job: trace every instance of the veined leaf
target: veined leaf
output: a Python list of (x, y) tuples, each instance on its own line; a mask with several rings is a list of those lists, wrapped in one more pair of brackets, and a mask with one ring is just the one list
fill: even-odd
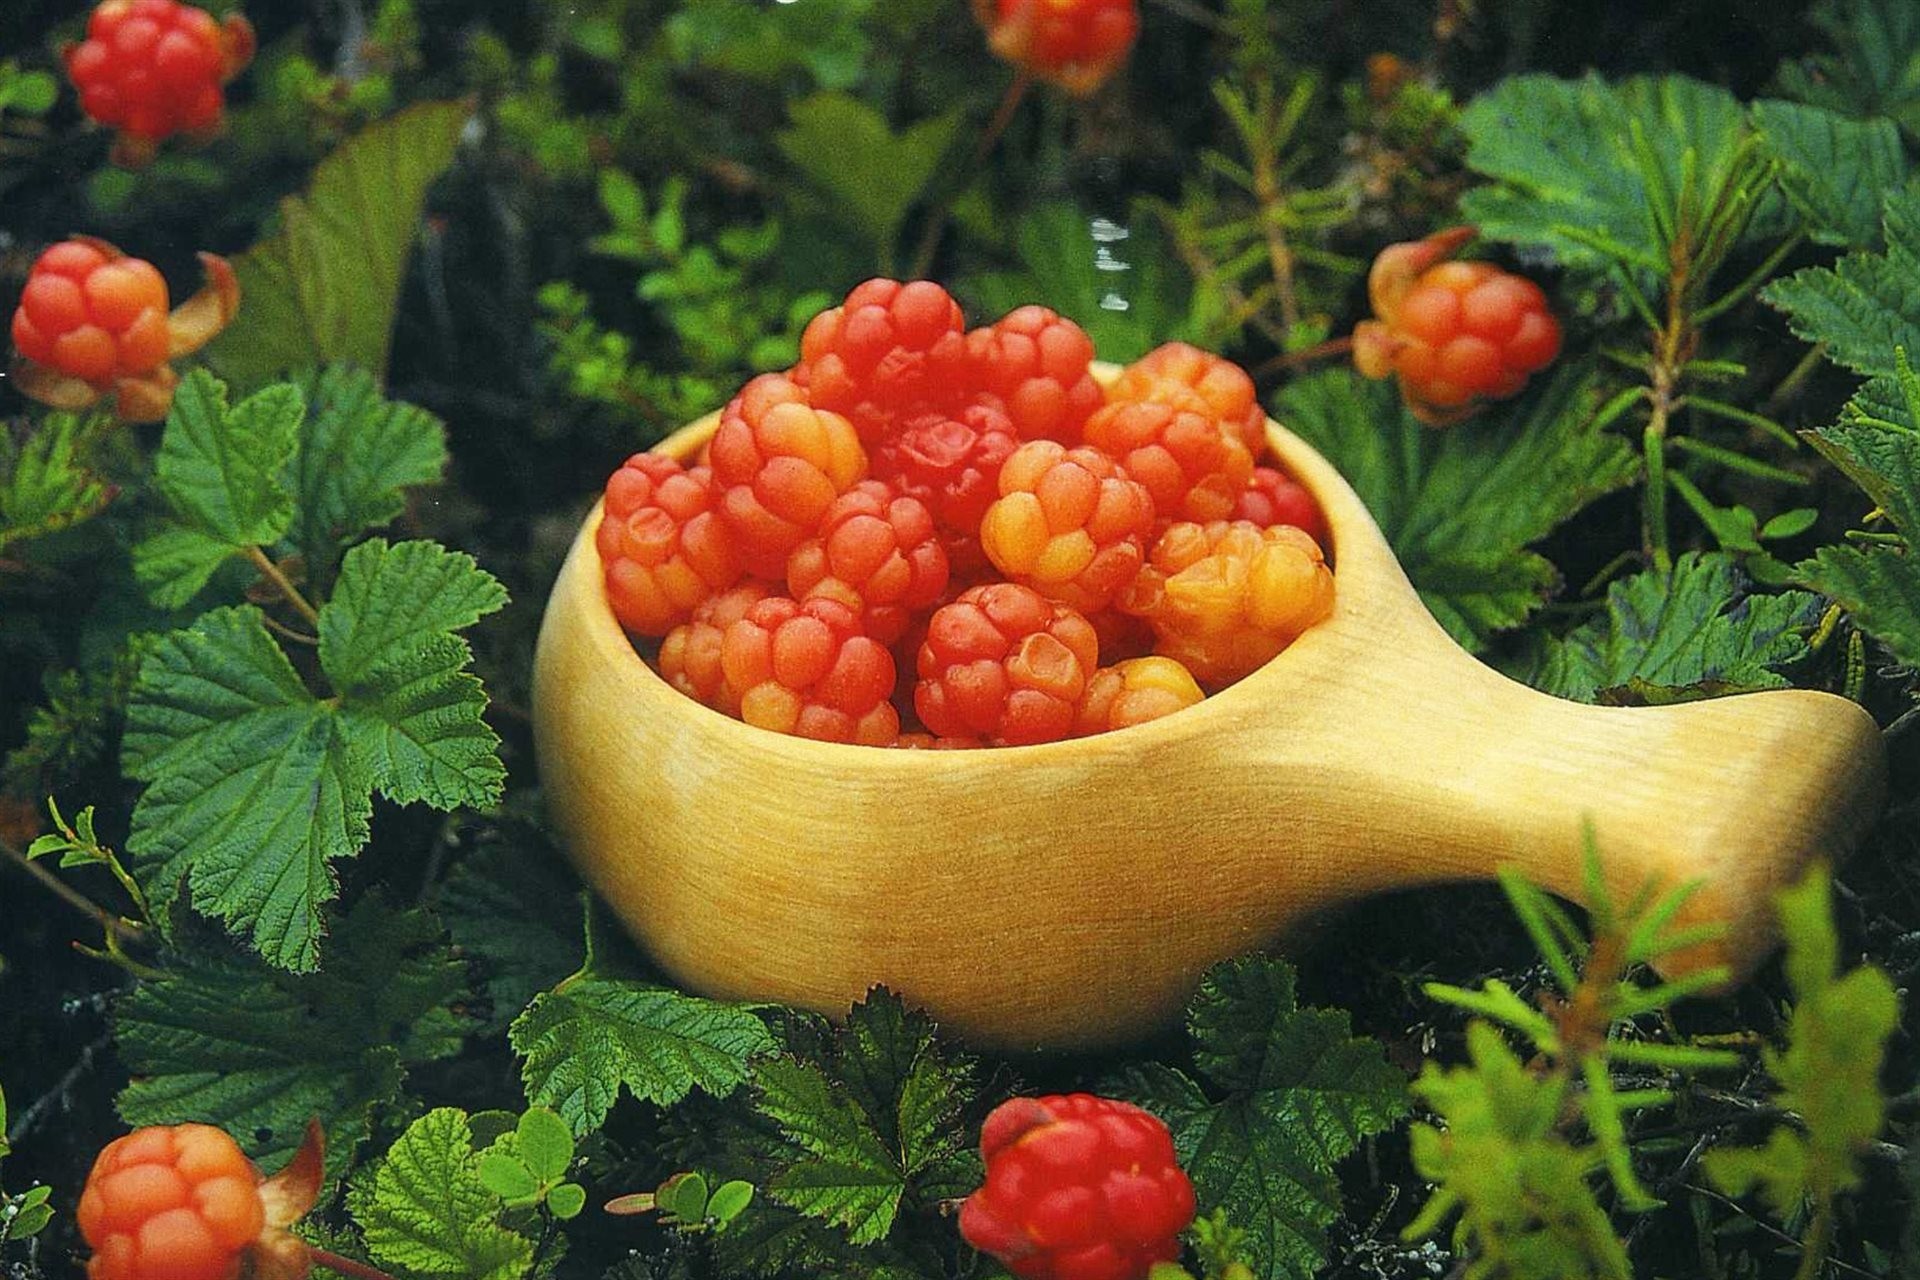
[(1753, 104), (1753, 120), (1782, 166), (1781, 187), (1807, 220), (1811, 237), (1821, 243), (1859, 249), (1872, 248), (1880, 239), (1882, 205), (1887, 194), (1906, 182), (1909, 166), (1898, 128), (1886, 118), (1858, 122), (1816, 107), (1765, 99)]
[(774, 138), (781, 152), (884, 256), (890, 254), (908, 210), (925, 188), (953, 140), (963, 116), (959, 107), (896, 132), (875, 108), (844, 92), (822, 92), (795, 103), (790, 110), (791, 124)]
[(1800, 60), (1783, 64), (1778, 74), (1782, 89), (1796, 99), (1856, 117), (1883, 116), (1898, 122), (1909, 134), (1920, 136), (1920, 11), (1906, 0), (1822, 0), (1812, 8), (1809, 20), (1825, 34), (1832, 51), (1811, 52)]
[(39, 420), (22, 441), (0, 424), (0, 552), (12, 543), (56, 532), (95, 515), (110, 502), (113, 490), (88, 467), (80, 455), (87, 428), (82, 420), (70, 414), (51, 414)]
[(1807, 268), (1769, 284), (1761, 297), (1784, 312), (1793, 331), (1809, 342), (1826, 343), (1832, 360), (1870, 377), (1894, 375), (1896, 348), (1920, 354), (1920, 295), (1910, 285), (1920, 274), (1920, 186), (1910, 186), (1889, 196), (1883, 209), (1884, 251), (1850, 253), (1830, 267)]
[(1808, 585), (1836, 599), (1861, 626), (1885, 643), (1901, 663), (1920, 666), (1920, 562), (1912, 548), (1904, 551), (1888, 546), (1866, 547), (1834, 546), (1824, 548), (1811, 560), (1796, 567), (1797, 576)]
[(468, 1116), (455, 1108), (433, 1109), (408, 1126), (384, 1159), (356, 1178), (349, 1194), (349, 1208), (361, 1228), (368, 1250), (377, 1261), (415, 1273), (469, 1280), (516, 1280), (527, 1273), (533, 1261), (534, 1241), (500, 1225), (501, 1199), (481, 1182)]

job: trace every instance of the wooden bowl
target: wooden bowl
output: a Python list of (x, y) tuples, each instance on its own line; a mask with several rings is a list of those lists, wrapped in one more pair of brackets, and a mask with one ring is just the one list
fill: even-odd
[[(1313, 913), (1380, 891), (1486, 878), (1507, 863), (1575, 902), (1583, 898), (1583, 824), (1592, 823), (1610, 893), (1625, 898), (1649, 882), (1704, 881), (1679, 922), (1724, 921), (1727, 935), (1686, 958), (1749, 969), (1771, 946), (1773, 894), (1817, 856), (1839, 857), (1877, 813), (1886, 781), (1882, 739), (1872, 719), (1851, 701), (1815, 691), (1775, 691), (1659, 708), (1600, 708), (1559, 700), (1506, 679), (1459, 648), (1425, 609), (1357, 495), (1313, 448), (1270, 422), (1271, 451), (1319, 500), (1331, 529), (1336, 575), (1335, 611), (1265, 667), (1194, 708), (1124, 731), (1032, 747), (932, 752), (824, 744), (752, 728), (673, 691), (636, 653), (606, 604), (591, 512), (553, 589), (538, 644), (534, 689), (536, 742), (547, 802), (574, 863), (669, 975), (712, 997), (781, 1001), (836, 1015), (881, 982), (979, 1045), (1015, 1049), (1111, 1045), (1169, 1024), (1210, 964), (1277, 940)], [(677, 433), (660, 451), (689, 458), (717, 426), (717, 414)]]

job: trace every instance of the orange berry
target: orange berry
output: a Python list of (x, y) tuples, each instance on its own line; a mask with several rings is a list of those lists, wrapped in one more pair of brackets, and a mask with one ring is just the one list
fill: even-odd
[(1181, 663), (1161, 655), (1124, 661), (1097, 671), (1088, 684), (1077, 713), (1076, 733), (1086, 735), (1124, 728), (1160, 718), (1201, 702), (1205, 695), (1192, 675)]
[(244, 1252), (261, 1236), (266, 1224), (258, 1171), (226, 1134), (205, 1124), (144, 1128), (111, 1143), (98, 1156), (81, 1196), (75, 1219), (93, 1255), (88, 1265), (89, 1280), (233, 1280), (242, 1270)]
[(1243, 441), (1227, 424), (1208, 414), (1163, 403), (1114, 401), (1095, 413), (1083, 427), (1086, 443), (1116, 459), (1128, 475), (1146, 488), (1160, 518), (1205, 521), (1227, 518), (1252, 474), (1253, 458)]
[(1030, 744), (1070, 737), (1087, 682), (1097, 667), (1098, 645), (1092, 626), (1076, 611), (1015, 583), (996, 583), (970, 589), (934, 613), (918, 655), (914, 705), (923, 723), (937, 736), (978, 737), (1003, 745)]
[(687, 471), (679, 462), (656, 453), (635, 454), (609, 479), (596, 543), (602, 559), (609, 602), (622, 626), (638, 634), (660, 636), (688, 620), (699, 605), (740, 578), (740, 569), (731, 534), (715, 510), (716, 495), (711, 473), (703, 467)]
[(1246, 522), (1221, 521), (1206, 525), (1175, 523), (1162, 534), (1124, 606), (1148, 618), (1159, 638), (1156, 653), (1179, 660), (1201, 683), (1218, 688), (1239, 679), (1272, 658), (1332, 609), (1334, 582), (1318, 543), (1292, 525), (1262, 528)]
[(994, 565), (1010, 578), (1082, 610), (1100, 609), (1113, 600), (1137, 575), (1154, 519), (1154, 504), (1147, 490), (1104, 454), (1090, 448), (1069, 449), (1054, 441), (1038, 440), (1019, 447), (1002, 467), (998, 484), (1001, 496), (988, 510), (981, 525), (981, 545)]
[(726, 683), (739, 692), (741, 719), (758, 727), (819, 740), (881, 746), (892, 744), (899, 732), (898, 714), (888, 700), (896, 678), (892, 655), (877, 641), (861, 633), (857, 614), (837, 601), (817, 597), (804, 603), (775, 595), (757, 603), (724, 631), (720, 659)]
[(927, 507), (915, 498), (899, 495), (885, 484), (868, 479), (834, 501), (823, 518), (820, 534), (795, 549), (788, 563), (787, 584), (794, 599), (804, 600), (819, 596), (835, 599), (859, 613), (865, 633), (884, 644), (891, 644), (905, 632), (914, 611), (931, 606), (946, 589), (949, 573), (948, 560)]
[(789, 554), (816, 531), (832, 502), (866, 476), (868, 460), (852, 425), (838, 413), (812, 408), (805, 391), (781, 374), (766, 374), (751, 380), (727, 407), (710, 446), (713, 474), (720, 489), (719, 512), (731, 532), (740, 561), (748, 572), (767, 578), (782, 578)]

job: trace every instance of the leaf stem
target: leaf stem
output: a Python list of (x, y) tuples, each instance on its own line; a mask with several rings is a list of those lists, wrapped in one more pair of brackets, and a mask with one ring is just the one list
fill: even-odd
[(930, 270), (954, 202), (965, 189), (1011, 123), (1034, 81), (1029, 73), (1021, 71), (1013, 79), (994, 114), (980, 136), (958, 183), (950, 184), (928, 216), (913, 261), (910, 279), (924, 279)]
[(264, 578), (271, 582), (291, 607), (311, 625), (318, 628), (319, 616), (317, 611), (279, 567), (260, 546), (248, 547), (248, 557)]
[(312, 1262), (355, 1280), (394, 1280), (389, 1274), (370, 1265), (351, 1259), (310, 1244), (308, 1248)]
[(102, 927), (111, 942), (116, 936), (125, 941), (139, 942), (144, 940), (146, 932), (143, 926), (108, 911), (6, 842), (0, 842), (0, 856), (16, 864), (72, 908), (92, 919)]

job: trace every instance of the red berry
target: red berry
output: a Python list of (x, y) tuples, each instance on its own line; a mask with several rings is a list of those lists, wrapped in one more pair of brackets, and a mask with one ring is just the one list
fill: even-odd
[(1150, 620), (1159, 638), (1156, 653), (1179, 660), (1201, 683), (1217, 687), (1231, 683), (1267, 662), (1331, 610), (1335, 583), (1319, 546), (1299, 528), (1285, 525), (1263, 529), (1249, 523), (1220, 521), (1207, 525), (1176, 523), (1164, 532), (1123, 604)]
[(224, 107), (223, 86), (251, 60), (255, 40), (250, 25), (236, 15), (220, 23), (204, 10), (172, 0), (105, 0), (91, 14), (85, 41), (66, 50), (68, 74), (79, 92), (83, 111), (96, 122), (118, 130), (143, 150), (177, 132), (209, 132), (221, 123)]
[(776, 595), (751, 606), (722, 636), (721, 659), (725, 681), (738, 692), (741, 719), (758, 727), (819, 740), (881, 746), (892, 744), (899, 732), (898, 714), (889, 701), (895, 678), (894, 659), (881, 643), (861, 633), (858, 616), (840, 602), (819, 597), (802, 603)]
[(1159, 1119), (1131, 1104), (1084, 1094), (1011, 1099), (989, 1115), (982, 1128), (981, 1152), (986, 1168), (985, 1183), (962, 1203), (959, 1229), (969, 1244), (1001, 1261), (1019, 1280), (1143, 1280), (1155, 1263), (1175, 1261), (1179, 1253), (1179, 1236), (1195, 1215), (1195, 1197), (1190, 1180), (1178, 1164), (1170, 1132)]
[(1176, 342), (1161, 346), (1127, 367), (1110, 391), (1109, 400), (1165, 403), (1210, 414), (1236, 434), (1255, 458), (1265, 451), (1266, 414), (1259, 404), (1252, 379), (1239, 365), (1189, 344)]
[(227, 1134), (204, 1124), (142, 1128), (107, 1145), (96, 1159), (75, 1214), (81, 1234), (94, 1253), (88, 1265), (89, 1280), (230, 1280), (241, 1271), (242, 1256), (261, 1235), (267, 1220), (259, 1189), (262, 1176)]
[(1535, 283), (1484, 262), (1443, 261), (1471, 238), (1472, 228), (1453, 228), (1422, 241), (1390, 246), (1378, 256), (1369, 280), (1376, 319), (1358, 324), (1353, 335), (1355, 366), (1368, 378), (1396, 375), (1411, 413), (1429, 425), (1449, 425), (1473, 414), (1485, 401), (1509, 398), (1520, 391), (1530, 375), (1549, 365), (1559, 352), (1562, 333), (1543, 293)]
[(997, 744), (1016, 745), (1056, 740), (1072, 734), (1078, 704), (1097, 665), (1097, 640), (1091, 625), (1077, 612), (1018, 584), (998, 583), (972, 588), (933, 614), (918, 654), (914, 705), (923, 723), (937, 736), (980, 736)]
[(991, 398), (979, 399), (956, 411), (930, 411), (908, 419), (894, 435), (879, 446), (874, 457), (874, 474), (903, 493), (919, 499), (931, 511), (953, 571), (971, 574), (987, 566), (978, 542), (979, 525), (988, 507), (998, 495), (997, 481), (1002, 465), (1020, 443), (1010, 418)]
[(1190, 672), (1176, 660), (1155, 656), (1127, 660), (1098, 670), (1090, 681), (1079, 708), (1076, 732), (1081, 735), (1107, 732), (1157, 719), (1201, 702), (1205, 695)]
[(1255, 468), (1246, 488), (1241, 494), (1231, 514), (1230, 519), (1248, 521), (1259, 526), (1292, 525), (1305, 531), (1325, 548), (1328, 541), (1328, 529), (1318, 503), (1306, 488), (1276, 468), (1260, 466)]
[(893, 745), (902, 749), (935, 750), (951, 750), (979, 748), (985, 745), (979, 738), (943, 737), (923, 732), (902, 732)]
[(726, 682), (722, 662), (722, 644), (725, 630), (744, 616), (751, 607), (775, 593), (774, 585), (750, 578), (706, 600), (694, 610), (690, 621), (669, 631), (662, 642), (658, 658), (660, 673), (674, 688), (708, 706), (737, 717), (739, 713), (739, 694)]
[(96, 386), (109, 385), (115, 378), (149, 374), (167, 362), (170, 341), (168, 288), (163, 277), (149, 262), (116, 254), (98, 241), (68, 240), (48, 248), (35, 263), (12, 321), (12, 336), (17, 352), (28, 361)]
[(936, 535), (933, 517), (918, 499), (897, 494), (883, 482), (868, 480), (836, 499), (824, 516), (819, 535), (796, 548), (788, 562), (787, 585), (795, 599), (832, 598), (858, 612), (866, 634), (886, 645), (903, 635), (914, 611), (931, 606), (946, 589), (949, 573), (947, 555)]
[(1229, 517), (1253, 473), (1253, 458), (1246, 445), (1228, 424), (1194, 406), (1185, 408), (1165, 403), (1114, 401), (1095, 413), (1085, 424), (1085, 442), (1117, 460), (1129, 476), (1147, 488), (1160, 519), (1207, 521)]
[(960, 384), (965, 352), (964, 320), (960, 308), (942, 287), (928, 280), (905, 283), (877, 277), (854, 288), (841, 306), (821, 312), (809, 323), (802, 337), (801, 361), (793, 371), (793, 381), (806, 387), (812, 406), (844, 415), (853, 422), (863, 442), (874, 444), (887, 436), (904, 416), (926, 405), (939, 405)]
[(1077, 444), (1084, 421), (1101, 406), (1106, 396), (1089, 371), (1095, 355), (1093, 342), (1077, 324), (1043, 307), (1031, 305), (1013, 311), (993, 325), (967, 334), (967, 375), (972, 385), (999, 398), (1022, 440), (1044, 438)]
[(1025, 443), (1003, 464), (998, 483), (1001, 496), (988, 510), (981, 525), (981, 545), (994, 564), (1010, 578), (1083, 610), (1096, 610), (1110, 603), (1133, 580), (1143, 560), (1145, 542), (1152, 532), (1156, 508), (1147, 490), (1106, 455), (1088, 447), (1069, 449), (1055, 441), (1042, 440)]
[(659, 454), (635, 454), (609, 479), (596, 543), (603, 561), (609, 601), (622, 626), (641, 635), (660, 636), (690, 619), (695, 609), (711, 596), (731, 586), (741, 574), (730, 533), (715, 509), (717, 496), (709, 469), (685, 470), (679, 462)]
[(868, 459), (850, 423), (841, 415), (810, 406), (807, 392), (780, 374), (766, 374), (751, 380), (726, 408), (711, 444), (710, 454), (715, 482), (720, 487), (719, 512), (732, 534), (738, 558), (748, 572), (767, 578), (783, 578), (788, 556), (803, 541), (815, 534), (831, 502), (866, 476)]
[(997, 55), (1030, 74), (1059, 84), (1076, 94), (1090, 94), (1122, 64), (1138, 32), (1139, 21), (1134, 0), (975, 0), (976, 15), (988, 35), (989, 44)]

